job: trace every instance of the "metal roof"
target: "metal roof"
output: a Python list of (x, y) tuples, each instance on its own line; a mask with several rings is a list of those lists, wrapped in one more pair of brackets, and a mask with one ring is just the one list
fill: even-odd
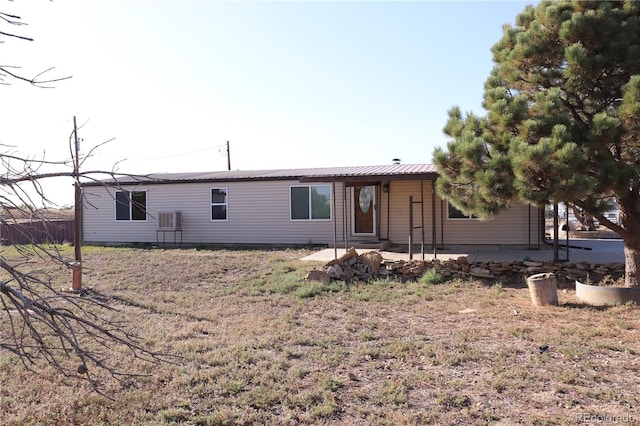
[(340, 167), (322, 169), (306, 169), (312, 172), (299, 178), (301, 182), (311, 182), (315, 181), (330, 182), (338, 181), (351, 182), (359, 181), (363, 182), (370, 181), (388, 180), (411, 179), (434, 179), (438, 176), (435, 165), (427, 164), (394, 164), (390, 165), (372, 166)]
[(135, 175), (129, 174), (120, 176), (114, 179), (86, 182), (82, 184), (86, 186), (96, 186), (106, 184), (134, 184), (151, 183), (158, 184), (236, 181), (300, 180), (302, 182), (343, 182), (390, 180), (407, 179), (434, 179), (438, 176), (435, 165), (429, 164), (393, 164), (391, 165), (343, 167), (262, 170), (201, 172), (173, 173), (156, 173), (144, 175)]

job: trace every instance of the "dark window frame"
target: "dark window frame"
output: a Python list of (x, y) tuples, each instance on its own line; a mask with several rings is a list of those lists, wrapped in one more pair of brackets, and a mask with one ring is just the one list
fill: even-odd
[(478, 220), (479, 218), (475, 215), (467, 215), (465, 214), (450, 203), (447, 203), (448, 207), (447, 214), (447, 219), (450, 220)]
[(117, 190), (114, 197), (115, 203), (115, 220), (118, 222), (143, 222), (148, 220), (147, 215), (147, 191), (133, 190)]

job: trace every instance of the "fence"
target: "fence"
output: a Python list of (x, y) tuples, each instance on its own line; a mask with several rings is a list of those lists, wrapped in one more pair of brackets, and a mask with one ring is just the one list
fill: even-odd
[(43, 221), (23, 222), (0, 225), (0, 245), (28, 244), (37, 243), (53, 243), (74, 242), (74, 219), (69, 220), (55, 220)]

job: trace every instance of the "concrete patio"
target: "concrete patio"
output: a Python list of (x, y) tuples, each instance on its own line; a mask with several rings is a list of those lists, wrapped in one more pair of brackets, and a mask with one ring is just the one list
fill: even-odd
[[(466, 256), (470, 262), (477, 261), (511, 261), (527, 259), (545, 261), (552, 261), (554, 257), (553, 246), (542, 244), (539, 249), (531, 250), (520, 250), (489, 247), (467, 246), (454, 247), (450, 249), (437, 251), (435, 258), (442, 260), (455, 259), (461, 256)], [(602, 239), (574, 239), (569, 241), (568, 260), (563, 260), (567, 258), (566, 247), (560, 247), (559, 260), (565, 262), (611, 263), (616, 262), (624, 263), (624, 253), (622, 240)], [(327, 262), (336, 258), (336, 251), (338, 258), (345, 253), (345, 248), (326, 248), (303, 258), (302, 260)], [(405, 246), (405, 251), (387, 250), (375, 250), (380, 252), (384, 259), (395, 260), (409, 260), (409, 256)], [(434, 252), (425, 250), (424, 260), (434, 260)], [(414, 253), (413, 259), (422, 260), (422, 254), (418, 251)], [(355, 249), (360, 253), (371, 251), (371, 249)]]

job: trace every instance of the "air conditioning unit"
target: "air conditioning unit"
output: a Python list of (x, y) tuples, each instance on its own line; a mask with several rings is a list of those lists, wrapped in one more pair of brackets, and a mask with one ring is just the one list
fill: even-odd
[(178, 211), (171, 212), (158, 212), (158, 229), (160, 230), (171, 231), (182, 230), (182, 212)]

